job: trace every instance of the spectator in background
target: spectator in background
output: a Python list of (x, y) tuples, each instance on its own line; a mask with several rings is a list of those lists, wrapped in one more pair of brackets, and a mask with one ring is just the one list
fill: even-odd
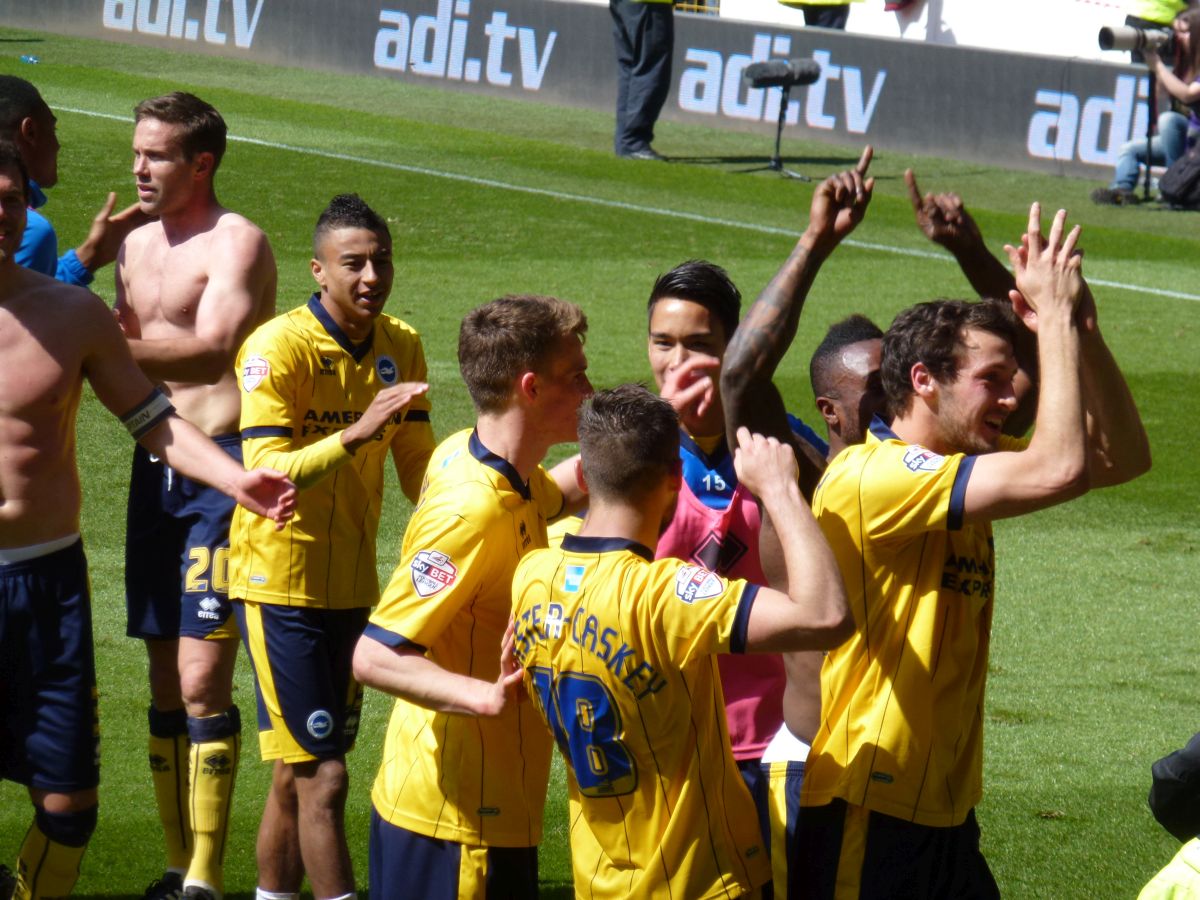
[(30, 175), (27, 226), (15, 258), (18, 263), (69, 284), (84, 286), (90, 284), (96, 271), (114, 260), (125, 237), (133, 229), (149, 221), (136, 204), (114, 215), (116, 193), (110, 193), (105, 204), (95, 218), (84, 243), (59, 257), (56, 233), (50, 223), (38, 210), (48, 201), (42, 188), (51, 188), (58, 182), (57, 161), (60, 146), (56, 132), (56, 118), (36, 88), (26, 80), (11, 75), (0, 75), (0, 138), (13, 143)]
[(655, 124), (670, 90), (674, 36), (673, 7), (671, 0), (610, 0), (618, 78), (614, 148), (616, 155), (623, 158), (651, 161), (666, 161), (651, 147)]
[[(1143, 56), (1147, 67), (1170, 96), (1174, 108), (1165, 110), (1157, 118), (1157, 134), (1150, 139), (1148, 164), (1169, 166), (1182, 156), (1200, 132), (1200, 119), (1192, 106), (1200, 102), (1200, 40), (1194, 39), (1193, 34), (1200, 33), (1200, 8), (1191, 8), (1176, 15), (1173, 24), (1175, 39), (1174, 66), (1169, 66), (1153, 48), (1147, 48)], [(1139, 202), (1136, 189), (1140, 164), (1147, 163), (1147, 140), (1139, 136), (1123, 145), (1119, 153), (1113, 181), (1107, 188), (1100, 188), (1092, 193), (1093, 202), (1100, 204), (1123, 205)]]
[(806, 27), (817, 27), (844, 31), (849, 17), (850, 3), (837, 0), (809, 0), (809, 2), (797, 3), (780, 0), (787, 6), (801, 10), (804, 15)]

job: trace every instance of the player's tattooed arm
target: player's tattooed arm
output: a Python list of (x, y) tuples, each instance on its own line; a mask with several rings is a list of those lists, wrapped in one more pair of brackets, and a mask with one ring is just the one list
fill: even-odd
[(824, 463), (793, 439), (783, 402), (773, 383), (774, 373), (793, 342), (806, 298), (822, 263), (844, 238), (850, 234), (865, 215), (875, 181), (866, 175), (874, 150), (867, 145), (854, 169), (827, 178), (814, 190), (808, 226), (790, 256), (756, 300), (740, 324), (727, 348), (721, 378), (721, 394), (726, 416), (726, 435), (732, 444), (739, 426), (794, 444), (801, 462), (801, 488), (810, 497)]

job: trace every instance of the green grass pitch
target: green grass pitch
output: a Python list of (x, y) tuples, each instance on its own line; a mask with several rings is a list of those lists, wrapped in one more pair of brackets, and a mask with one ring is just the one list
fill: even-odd
[[(472, 306), (507, 292), (552, 293), (582, 304), (591, 321), (588, 349), (596, 386), (647, 379), (643, 307), (654, 276), (684, 259), (703, 256), (727, 267), (750, 301), (782, 261), (805, 222), (811, 186), (735, 170), (766, 158), (773, 134), (662, 124), (657, 148), (690, 161), (664, 165), (630, 163), (611, 156), (611, 116), (453, 93), (377, 79), (314, 73), (0, 29), (0, 71), (33, 79), (57, 112), (64, 151), (48, 211), (64, 248), (78, 243), (109, 188), (132, 203), (130, 109), (142, 98), (179, 88), (195, 91), (222, 110), (235, 137), (216, 180), (220, 200), (265, 228), (280, 266), (279, 309), (303, 303), (312, 287), (307, 265), (312, 224), (332, 194), (354, 189), (388, 217), (396, 240), (398, 271), (389, 310), (421, 330), (429, 358), (436, 433), (443, 437), (472, 418), (454, 358), (457, 322)], [(898, 309), (925, 298), (964, 295), (969, 288), (949, 258), (918, 235), (904, 192), (902, 170), (914, 165), (925, 189), (960, 191), (994, 249), (1020, 236), (1030, 200), (1068, 209), (1084, 225), (1085, 271), (1095, 286), (1102, 327), (1133, 388), (1150, 434), (1156, 465), (1141, 481), (996, 527), (1000, 571), (987, 708), (985, 797), (979, 809), (985, 851), (1006, 897), (1130, 897), (1174, 853), (1175, 842), (1153, 823), (1145, 804), (1150, 762), (1183, 743), (1198, 728), (1195, 608), (1200, 519), (1194, 458), (1200, 395), (1195, 389), (1200, 333), (1197, 216), (1146, 209), (1096, 208), (1086, 198), (1094, 183), (1013, 172), (954, 160), (910, 157), (877, 146), (875, 198), (852, 243), (838, 250), (814, 286), (781, 386), (792, 409), (813, 419), (805, 362), (828, 323), (855, 310), (885, 324)], [(88, 396), (79, 417), (79, 457), (84, 480), (84, 532), (92, 569), (103, 737), (100, 823), (85, 860), (78, 897), (137, 897), (163, 864), (145, 757), (146, 666), (141, 646), (124, 637), (122, 590), (124, 503), (130, 445), (124, 430)], [(268, 777), (249, 727), (226, 865), (230, 897), (253, 897), (255, 831)], [(357, 750), (352, 755), (348, 826), (359, 882), (365, 888), (369, 785), (377, 765), (389, 701), (370, 691)], [(545, 896), (570, 897), (561, 766), (553, 784), (541, 865)], [(852, 165), (860, 148), (803, 143), (793, 131), (784, 146), (788, 164), (819, 176)], [(11, 864), (31, 814), (22, 788), (0, 783), (0, 859)], [(393, 484), (379, 541), (380, 578), (391, 573), (409, 508)], [(237, 694), (244, 711), (254, 707), (245, 659), (239, 662)], [(96, 292), (112, 301), (111, 268), (96, 281)], [(26, 52), (42, 58), (36, 67), (17, 61)]]

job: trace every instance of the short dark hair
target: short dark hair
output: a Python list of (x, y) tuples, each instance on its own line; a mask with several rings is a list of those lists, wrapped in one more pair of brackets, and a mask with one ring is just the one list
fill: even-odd
[(578, 415), (578, 435), (583, 471), (591, 495), (599, 499), (636, 503), (676, 469), (679, 463), (679, 419), (672, 405), (640, 385), (624, 384), (595, 394), (581, 406)]
[(814, 395), (818, 397), (833, 397), (832, 378), (840, 353), (845, 347), (868, 340), (877, 340), (883, 337), (883, 331), (868, 318), (860, 314), (854, 314), (831, 325), (822, 341), (815, 351), (810, 361), (809, 371), (811, 384)]
[(478, 413), (502, 411), (517, 378), (527, 371), (544, 372), (555, 344), (565, 337), (575, 337), (582, 341), (587, 332), (587, 318), (580, 308), (573, 304), (556, 298), (536, 295), (509, 295), (492, 301), (469, 312), (461, 323), (458, 346), (458, 357), (461, 374)]
[(739, 321), (741, 294), (724, 269), (712, 263), (702, 260), (688, 260), (658, 277), (650, 295), (646, 313), (651, 314), (657, 302), (668, 297), (690, 301), (705, 307), (721, 324), (725, 332), (726, 341), (731, 339)]
[(0, 139), (0, 170), (12, 168), (18, 172), (24, 198), (28, 202), (30, 191), (28, 173), (19, 151), (14, 143), (6, 139)]
[(227, 140), (227, 127), (225, 121), (214, 107), (192, 94), (180, 91), (141, 101), (134, 109), (135, 124), (149, 118), (182, 128), (182, 149), (189, 159), (202, 152), (213, 154), (213, 173), (217, 170), (225, 152)]
[(911, 376), (912, 367), (919, 362), (923, 363), (937, 381), (944, 383), (951, 381), (957, 376), (964, 336), (967, 329), (978, 329), (1001, 337), (1015, 347), (1017, 322), (1010, 306), (1005, 301), (986, 299), (976, 302), (941, 299), (914, 306), (898, 314), (884, 336), (882, 344), (881, 373), (889, 414), (893, 417), (900, 416), (907, 410), (913, 391)]
[(345, 228), (360, 228), (368, 230), (391, 241), (390, 230), (385, 220), (377, 213), (358, 195), (353, 193), (335, 195), (319, 216), (314, 230), (313, 243), (314, 256), (318, 255), (319, 245), (329, 231)]
[(10, 75), (0, 75), (0, 139), (13, 140), (23, 119), (49, 114), (49, 107), (34, 85), (24, 79)]

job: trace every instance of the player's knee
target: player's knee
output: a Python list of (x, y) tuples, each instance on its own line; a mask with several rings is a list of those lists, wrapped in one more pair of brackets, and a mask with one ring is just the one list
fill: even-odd
[(293, 765), (297, 792), (299, 798), (302, 814), (318, 814), (322, 812), (340, 810), (344, 805), (348, 789), (348, 776), (344, 761), (340, 759), (331, 759)]
[(60, 812), (51, 812), (42, 807), (37, 808), (35, 818), (38, 829), (51, 841), (67, 847), (81, 847), (86, 846), (96, 826), (99, 808), (93, 802), (91, 806), (83, 809)]

